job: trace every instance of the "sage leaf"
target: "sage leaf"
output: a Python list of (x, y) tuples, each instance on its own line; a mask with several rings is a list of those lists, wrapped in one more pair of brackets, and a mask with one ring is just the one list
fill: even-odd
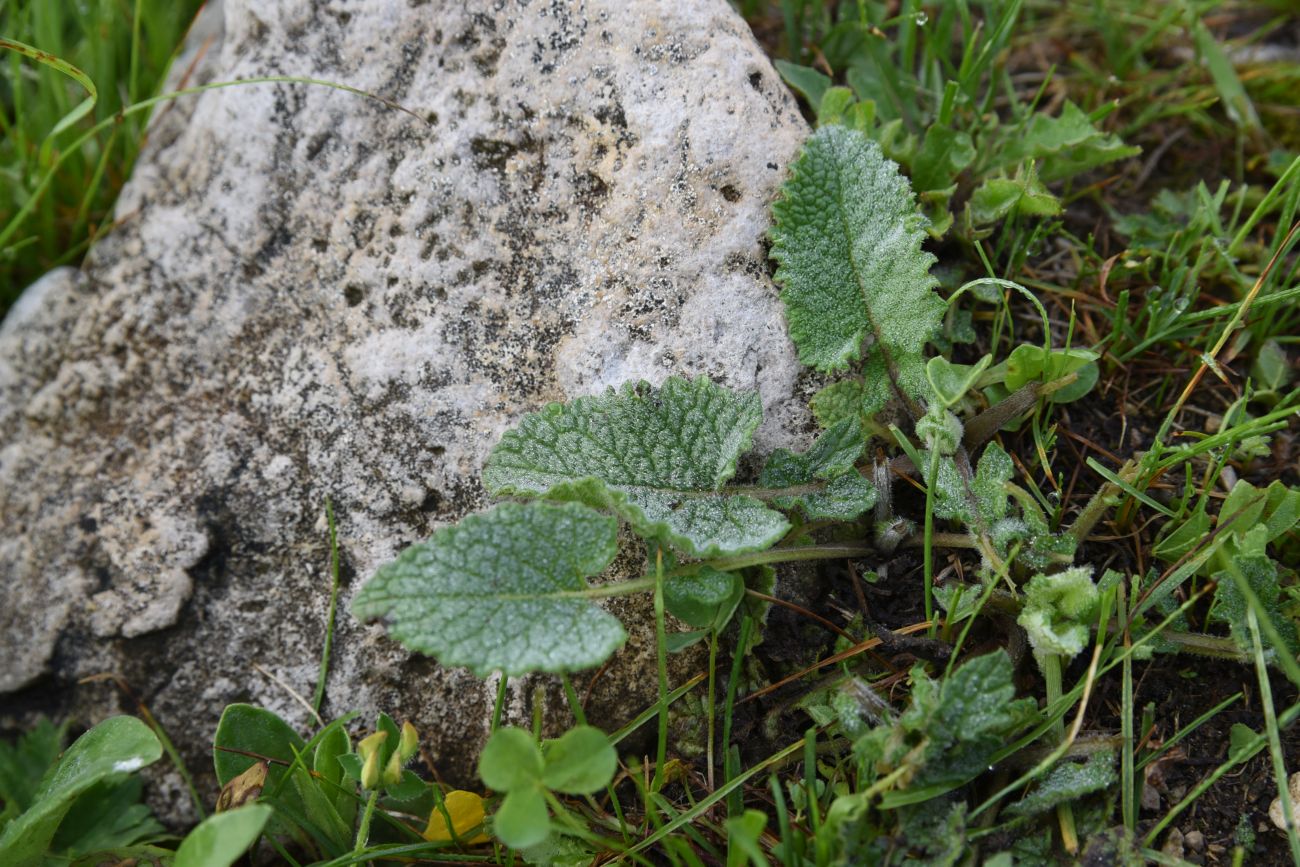
[(737, 459), (749, 446), (763, 415), (757, 394), (732, 392), (703, 377), (689, 380), (673, 376), (657, 389), (644, 382), (562, 404), (553, 404), (524, 418), (518, 427), (506, 433), (490, 455), (482, 477), (490, 493), (579, 502), (615, 512), (643, 536), (664, 541), (693, 557), (710, 558), (765, 549), (780, 539), (790, 527), (785, 517), (752, 497), (724, 493), (721, 486), (734, 475)]
[(856, 462), (861, 456), (865, 443), (859, 418), (855, 415), (838, 420), (806, 452), (799, 454), (780, 448), (770, 456), (760, 476), (759, 482), (762, 487), (770, 489), (790, 489), (791, 493), (774, 498), (774, 504), (783, 509), (790, 510), (799, 507), (810, 520), (852, 520), (872, 507), (876, 500), (877, 493), (873, 485), (856, 471)]
[(745, 588), (743, 581), (738, 574), (720, 571), (708, 566), (702, 566), (695, 574), (673, 577), (665, 582), (663, 591), (666, 611), (689, 625), (700, 629), (721, 628), (731, 617), (743, 596)]
[(1013, 817), (1037, 815), (1064, 803), (1077, 801), (1091, 794), (1111, 788), (1119, 781), (1114, 768), (1114, 755), (1108, 752), (1097, 752), (1089, 756), (1086, 762), (1063, 761), (1041, 782), (1033, 792), (1008, 807), (1007, 814)]
[(481, 677), (497, 669), (513, 676), (538, 671), (561, 673), (599, 666), (627, 637), (618, 620), (582, 595), (588, 588), (584, 578), (606, 569), (617, 552), (617, 522), (580, 504), (506, 503), (436, 532), (428, 541), (407, 548), (397, 559), (381, 567), (360, 592), (351, 606), (359, 619), (388, 618), (390, 634), (407, 648), (434, 656), (445, 666), (465, 666)]
[(809, 139), (773, 209), (772, 256), (779, 264), (775, 277), (782, 286), (789, 330), (802, 362), (823, 371), (841, 369), (862, 355), (867, 340), (864, 370), (864, 413), (876, 412), (892, 395), (892, 379), (905, 394), (920, 395), (925, 387), (923, 347), (939, 331), (944, 304), (932, 290), (937, 282), (929, 270), (935, 258), (921, 249), (927, 223), (917, 210), (908, 182), (867, 135), (841, 126), (822, 127)]

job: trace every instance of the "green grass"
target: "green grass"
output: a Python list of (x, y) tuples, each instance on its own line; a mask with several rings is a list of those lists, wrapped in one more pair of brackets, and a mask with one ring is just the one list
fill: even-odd
[[(858, 126), (910, 173), (930, 220), (950, 308), (943, 352), (954, 364), (1005, 358), (1018, 343), (1097, 352), (1098, 385), (1079, 402), (1059, 405), (1033, 395), (1030, 418), (993, 434), (1015, 464), (1006, 491), (1024, 511), (1079, 546), (1073, 562), (1093, 567), (1098, 603), (1047, 626), (1086, 634), (1080, 653), (1030, 653), (1017, 619), (1033, 604), (1029, 570), (993, 552), (987, 533), (949, 533), (935, 519), (938, 450), (927, 461), (902, 426), (873, 421), (881, 454), (910, 456), (917, 478), (895, 481), (900, 545), (870, 547), (874, 527), (799, 526), (789, 539), (807, 543), (715, 563), (736, 571), (796, 560), (824, 569), (825, 594), (803, 607), (751, 591), (733, 622), (708, 631), (708, 667), (675, 688), (668, 679), (664, 581), (679, 574), (660, 562), (617, 592), (654, 590), (658, 701), (610, 736), (624, 764), (603, 791), (548, 801), (560, 840), (581, 853), (573, 863), (830, 865), (840, 863), (989, 863), (1044, 864), (1090, 852), (1109, 863), (1186, 863), (1161, 852), (1170, 829), (1194, 823), (1236, 863), (1300, 863), (1297, 829), (1249, 835), (1268, 803), (1222, 822), (1210, 803), (1243, 802), (1253, 780), (1281, 793), (1300, 760), (1294, 748), (1300, 674), (1293, 647), (1300, 588), (1300, 532), (1293, 526), (1265, 544), (1246, 531), (1269, 523), (1231, 493), (1239, 481), (1300, 487), (1299, 292), (1295, 226), (1300, 213), (1300, 74), (1294, 61), (1233, 61), (1296, 24), (1286, 3), (1113, 0), (955, 0), (947, 2), (739, 2), (818, 122)], [(0, 6), (2, 30), (82, 68), (99, 91), (95, 119), (153, 95), (182, 26), (165, 5), (137, 2), (131, 10), (103, 3), (60, 20), (53, 4)], [(147, 114), (138, 112), (77, 149), (10, 244), (4, 291), (85, 252), (133, 160)], [(75, 136), (72, 127), (48, 139), (85, 96), (73, 77), (14, 53), (8, 56), (4, 170), (14, 178), (12, 216)], [(520, 862), (500, 845), (455, 854), (418, 838), (418, 812), (335, 781), (369, 818), (332, 859), (320, 828), (304, 822), (292, 853), (304, 863), (348, 864), (401, 856), (501, 864)], [(1202, 669), (1236, 675), (1210, 681), (1205, 704), (1170, 709), (1145, 683), (1167, 684)], [(961, 773), (944, 768), (977, 734), (993, 740), (987, 764)], [(971, 430), (1001, 395), (976, 389), (952, 402)], [(1077, 143), (1052, 150), (1053, 127), (1069, 103), (1078, 107)], [(993, 188), (1023, 197), (993, 218), (981, 217), (971, 203)], [(981, 689), (945, 694), (945, 685), (995, 682), (1015, 695), (977, 710)], [(1154, 771), (1178, 777), (1157, 808), (1144, 807), (1143, 788)], [(562, 689), (580, 725), (585, 676), (564, 676)], [(968, 666), (1008, 650), (1006, 667), (978, 682)], [(330, 624), (339, 581), (331, 512)], [(507, 691), (503, 676), (490, 728), (499, 730)], [(319, 708), (330, 652), (326, 649), (313, 705)], [(96, 33), (118, 33), (117, 48), (97, 43)], [(925, 751), (949, 737), (941, 760)]]
[[(0, 3), (0, 37), (33, 47), (62, 62), (63, 70), (12, 49), (0, 51), (0, 189), (0, 227), (8, 227), (58, 158), (67, 157), (52, 183), (0, 251), (0, 316), (26, 285), (54, 266), (78, 263), (96, 236), (111, 226), (113, 204), (143, 144), (149, 117), (147, 112), (125, 117), (66, 155), (61, 150), (93, 124), (111, 119), (124, 107), (156, 95), (177, 48), (201, 0), (5, 0)], [(94, 94), (66, 68), (70, 65), (94, 86)], [(89, 111), (77, 120), (75, 112), (89, 99)]]

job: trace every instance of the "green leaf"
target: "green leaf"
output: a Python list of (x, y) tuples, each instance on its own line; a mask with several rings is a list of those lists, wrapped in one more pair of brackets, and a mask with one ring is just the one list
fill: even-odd
[(46, 772), (58, 759), (66, 733), (66, 724), (55, 726), (47, 719), (42, 718), (12, 745), (0, 740), (0, 798), (5, 804), (6, 812), (21, 813), (33, 804), (36, 792)]
[(492, 818), (492, 829), (495, 836), (508, 846), (515, 849), (522, 849), (538, 845), (550, 835), (551, 825), (544, 795), (539, 788), (527, 788), (512, 791), (506, 796)]
[(920, 147), (913, 159), (911, 175), (912, 184), (917, 191), (928, 191), (945, 190), (955, 185), (961, 172), (975, 159), (976, 151), (971, 139), (967, 133), (935, 124), (927, 130)]
[[(829, 87), (823, 94), (819, 102), (816, 106), (816, 113), (818, 125), (824, 125), (834, 123), (844, 123), (847, 115), (856, 102), (856, 98), (850, 89), (843, 87)], [(853, 126), (851, 121), (848, 125)]]
[(875, 502), (877, 493), (873, 485), (858, 473), (855, 466), (862, 453), (865, 443), (858, 417), (854, 415), (840, 420), (828, 430), (804, 453), (798, 454), (780, 448), (770, 456), (760, 476), (759, 485), (767, 489), (808, 488), (774, 498), (774, 504), (785, 510), (801, 509), (809, 519), (851, 520), (871, 508)]
[(538, 671), (556, 673), (586, 669), (603, 663), (627, 638), (619, 620), (581, 595), (589, 589), (584, 577), (604, 571), (617, 553), (617, 522), (580, 504), (506, 503), (485, 512), (466, 517), (459, 525), (440, 529), (426, 542), (408, 547), (397, 559), (381, 567), (355, 598), (352, 611), (361, 619), (388, 617), (390, 635), (410, 649), (434, 656), (445, 666), (466, 666), (482, 677), (497, 669), (513, 676)]
[(950, 408), (955, 404), (973, 387), (980, 376), (992, 363), (992, 356), (987, 354), (973, 365), (964, 365), (951, 362), (941, 356), (935, 356), (928, 361), (926, 368), (927, 379), (935, 396), (945, 408)]
[(1118, 136), (1104, 134), (1097, 129), (1087, 115), (1072, 102), (1067, 101), (1057, 119), (1036, 113), (1025, 129), (1019, 131), (1006, 145), (992, 167), (1009, 167), (1031, 159), (1042, 160), (1040, 174), (1043, 181), (1048, 183), (1067, 179), (1106, 163), (1136, 155), (1141, 152), (1141, 148), (1125, 146)]
[(271, 711), (247, 704), (235, 703), (226, 707), (218, 724), (213, 743), (214, 766), (219, 785), (223, 786), (259, 761), (246, 753), (269, 759), (278, 759), (282, 762), (271, 762), (265, 788), (269, 791), (279, 786), (287, 767), (305, 748), (304, 742), (294, 729)]
[(727, 867), (745, 867), (749, 865), (764, 867), (771, 863), (760, 845), (759, 841), (767, 821), (767, 815), (760, 810), (748, 809), (742, 814), (727, 820), (724, 825), (727, 832), (728, 854), (726, 863)]
[(0, 862), (9, 867), (23, 867), (40, 862), (60, 823), (79, 796), (100, 782), (134, 772), (160, 758), (162, 753), (161, 745), (149, 727), (135, 717), (119, 716), (105, 720), (78, 738), (64, 754), (51, 773), (47, 775), (33, 796), (33, 804), (28, 810), (8, 824), (0, 838)]
[[(336, 726), (319, 738), (313, 759), (313, 768), (323, 783), (322, 788), (330, 798), (337, 813), (344, 823), (351, 827), (355, 818), (356, 809), (355, 786), (348, 782), (343, 764), (339, 760), (351, 752), (351, 744), (347, 731), (341, 726)], [(360, 769), (358, 765), (356, 777), (359, 781)]]
[(1036, 656), (1041, 659), (1045, 654), (1063, 655), (1067, 660), (1081, 652), (1089, 637), (1089, 626), (1084, 620), (1098, 602), (1099, 592), (1091, 577), (1091, 567), (1075, 567), (1051, 575), (1035, 574), (1025, 587), (1025, 601), (1017, 623), (1025, 629)]
[(1251, 368), (1251, 375), (1259, 392), (1266, 393), (1280, 393), (1292, 379), (1292, 372), (1289, 360), (1280, 343), (1273, 338), (1264, 342), (1260, 347)]
[(1046, 382), (1061, 378), (1080, 369), (1093, 362), (1099, 357), (1096, 352), (1080, 349), (1056, 349), (1049, 352), (1042, 347), (1028, 344), (1021, 344), (1014, 349), (1007, 358), (1005, 383), (1007, 388), (1013, 391), (1032, 381)]
[(694, 574), (669, 578), (664, 584), (664, 599), (666, 611), (689, 625), (702, 629), (721, 628), (729, 619), (742, 598), (745, 588), (742, 578), (734, 573), (720, 571), (709, 566), (703, 566)]
[(402, 771), (401, 779), (398, 783), (385, 785), (384, 792), (386, 797), (395, 801), (404, 802), (410, 801), (423, 795), (429, 790), (430, 784), (421, 778), (413, 771), (407, 769)]
[(176, 852), (173, 867), (229, 867), (256, 842), (272, 813), (272, 808), (262, 804), (251, 804), (238, 809), (210, 816), (189, 833)]
[(78, 797), (62, 822), (50, 846), (50, 851), (74, 856), (129, 846), (163, 834), (166, 830), (154, 817), (149, 807), (141, 802), (143, 783), (137, 774), (118, 780), (110, 779), (102, 780)]
[(917, 212), (910, 188), (895, 164), (885, 159), (878, 145), (861, 133), (837, 125), (820, 128), (808, 141), (774, 209), (772, 256), (779, 264), (775, 277), (782, 286), (789, 330), (802, 362), (823, 371), (845, 368), (862, 354), (868, 337), (873, 341), (866, 349), (864, 412), (875, 412), (891, 397), (891, 373), (904, 393), (919, 394), (924, 387), (923, 347), (940, 328), (944, 304), (932, 290), (937, 282), (929, 273), (934, 258), (920, 249), (925, 236), (925, 220)]
[(844, 419), (851, 418), (861, 419), (866, 394), (863, 384), (859, 381), (851, 379), (839, 381), (819, 390), (810, 400), (810, 407), (819, 425), (828, 429)]
[(1255, 130), (1260, 129), (1260, 121), (1254, 106), (1228, 54), (1218, 42), (1199, 16), (1194, 18), (1191, 27), (1197, 52), (1208, 70), (1229, 119), (1240, 128)]
[(699, 629), (679, 632), (670, 632), (665, 635), (664, 645), (667, 653), (672, 654), (679, 653), (705, 639), (709, 634), (709, 630)]
[(541, 752), (529, 733), (520, 728), (509, 727), (499, 729), (491, 736), (480, 755), (478, 766), (479, 776), (489, 788), (500, 791), (507, 791), (536, 784), (541, 780), (544, 764)]
[(1114, 756), (1106, 751), (1091, 754), (1085, 764), (1064, 760), (1043, 780), (1033, 792), (1007, 808), (1008, 815), (1013, 817), (1038, 815), (1062, 803), (1075, 801), (1093, 793), (1114, 787), (1118, 780), (1114, 767)]
[(595, 793), (609, 784), (617, 769), (617, 755), (607, 736), (597, 728), (583, 725), (571, 729), (558, 739), (546, 743), (544, 752), (545, 764), (541, 781), (547, 788), (560, 793), (578, 795)]
[(484, 485), (494, 494), (576, 501), (617, 512), (641, 535), (666, 541), (693, 557), (706, 558), (763, 550), (778, 541), (790, 527), (785, 518), (751, 497), (721, 493), (721, 486), (734, 475), (737, 459), (747, 449), (763, 415), (757, 393), (734, 393), (702, 377), (690, 381), (672, 376), (657, 390), (642, 382), (597, 396), (579, 398), (566, 405), (556, 403), (526, 417), (515, 430), (507, 432), (490, 456), (483, 474)]
[(1060, 201), (1043, 185), (1033, 164), (1018, 166), (1014, 178), (988, 178), (973, 192), (969, 201), (970, 218), (973, 225), (981, 226), (1000, 222), (1013, 214), (1028, 216), (1056, 216), (1062, 212)]
[(804, 96), (810, 106), (815, 109), (819, 106), (832, 83), (830, 78), (813, 68), (796, 64), (783, 60), (775, 60), (774, 66), (785, 82), (795, 91)]

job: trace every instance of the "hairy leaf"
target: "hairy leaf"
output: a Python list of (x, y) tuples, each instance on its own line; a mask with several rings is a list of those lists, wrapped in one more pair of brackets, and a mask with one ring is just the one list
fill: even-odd
[(851, 417), (861, 419), (866, 391), (862, 382), (852, 379), (846, 379), (834, 383), (818, 391), (810, 400), (810, 407), (819, 425), (828, 430), (841, 420)]
[(800, 508), (809, 519), (851, 520), (871, 508), (876, 501), (876, 489), (856, 471), (855, 466), (865, 444), (859, 419), (854, 415), (840, 420), (822, 435), (805, 453), (797, 454), (781, 448), (771, 455), (760, 476), (759, 485), (771, 489), (791, 489), (791, 493), (774, 498), (775, 505), (783, 509)]
[(1118, 779), (1114, 767), (1114, 755), (1107, 752), (1092, 753), (1084, 764), (1066, 760), (1058, 765), (1037, 787), (1034, 791), (1009, 807), (1007, 813), (1012, 817), (1037, 815), (1063, 803), (1076, 801), (1088, 795), (1114, 786)]
[[(940, 459), (934, 510), (935, 517), (959, 520), (973, 531), (980, 529), (979, 522), (983, 522), (983, 529), (992, 529), (1007, 513), (1007, 496), (1005, 486), (1014, 474), (1014, 467), (1010, 457), (997, 443), (990, 443), (981, 456), (974, 477), (969, 483), (964, 479), (953, 461)], [(923, 453), (928, 459), (929, 451)]]
[(617, 522), (579, 504), (505, 503), (487, 512), (469, 516), (458, 525), (438, 530), (427, 542), (409, 547), (394, 561), (381, 567), (353, 601), (353, 612), (362, 619), (387, 617), (391, 635), (410, 649), (435, 656), (443, 665), (468, 667), (481, 677), (496, 669), (514, 675), (538, 671), (567, 673), (601, 664), (627, 637), (617, 619), (580, 595), (588, 587), (584, 579), (605, 569), (617, 553)]
[[(1012, 665), (1005, 651), (999, 650), (967, 661), (941, 682), (932, 680), (918, 668), (913, 670), (914, 686), (911, 705), (900, 718), (884, 755), (902, 760), (917, 761), (921, 766), (915, 785), (958, 783), (974, 777), (987, 768), (990, 757), (1034, 714), (1035, 702), (1031, 699), (1016, 699)], [(919, 756), (911, 751), (922, 746)]]
[(1250, 601), (1242, 589), (1242, 584), (1248, 585), (1259, 603), (1255, 614), (1259, 621), (1270, 620), (1287, 646), (1279, 648), (1271, 646), (1267, 632), (1260, 631), (1267, 655), (1271, 658), (1274, 652), (1294, 654), (1297, 647), (1296, 628), (1281, 610), (1279, 577), (1276, 562), (1264, 555), (1219, 555), (1224, 568), (1213, 575), (1217, 585), (1212, 616), (1214, 620), (1228, 624), (1234, 641), (1247, 655), (1253, 651), (1253, 644), (1247, 618)]
[(939, 330), (944, 304), (932, 290), (937, 281), (929, 274), (934, 258), (920, 248), (925, 235), (925, 219), (918, 214), (908, 182), (882, 153), (879, 146), (861, 133), (837, 125), (819, 129), (808, 141), (775, 207), (772, 256), (779, 264), (775, 279), (782, 285), (790, 333), (803, 363), (824, 371), (844, 368), (862, 355), (867, 340), (864, 379), (866, 413), (875, 411), (891, 396), (890, 377), (895, 376), (904, 393), (920, 394), (925, 382), (922, 353), (925, 343)]
[(1084, 620), (1098, 601), (1099, 591), (1091, 576), (1092, 567), (1074, 567), (1052, 575), (1038, 574), (1032, 577), (1025, 588), (1025, 603), (1017, 622), (1025, 630), (1036, 655), (1039, 659), (1048, 654), (1061, 655), (1069, 659), (1081, 652), (1089, 637), (1088, 625)]
[(644, 536), (663, 540), (694, 557), (707, 558), (766, 549), (780, 539), (790, 526), (784, 517), (752, 497), (726, 494), (719, 489), (734, 473), (737, 459), (748, 447), (763, 414), (757, 394), (732, 392), (702, 377), (691, 380), (673, 377), (656, 390), (643, 382), (597, 396), (579, 398), (568, 404), (553, 404), (525, 418), (516, 429), (506, 433), (489, 458), (483, 474), (484, 485), (494, 494), (544, 497), (552, 500), (575, 501), (616, 512)]

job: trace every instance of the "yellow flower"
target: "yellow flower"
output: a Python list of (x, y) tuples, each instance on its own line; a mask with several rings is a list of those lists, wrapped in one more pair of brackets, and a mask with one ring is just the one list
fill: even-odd
[[(447, 793), (444, 797), (445, 816), (442, 809), (436, 807), (432, 810), (428, 825), (423, 833), (425, 839), (432, 842), (441, 841), (453, 841), (452, 829), (454, 828), (456, 838), (467, 845), (476, 845), (489, 842), (490, 838), (481, 831), (472, 838), (465, 838), (466, 834), (483, 823), (485, 816), (484, 802), (480, 796), (468, 791), (457, 790)], [(448, 827), (447, 816), (451, 818), (451, 827)]]
[(357, 746), (357, 752), (363, 761), (361, 783), (364, 789), (371, 790), (378, 788), (380, 781), (380, 769), (379, 765), (381, 750), (381, 746), (388, 736), (386, 731), (377, 731), (359, 742)]

